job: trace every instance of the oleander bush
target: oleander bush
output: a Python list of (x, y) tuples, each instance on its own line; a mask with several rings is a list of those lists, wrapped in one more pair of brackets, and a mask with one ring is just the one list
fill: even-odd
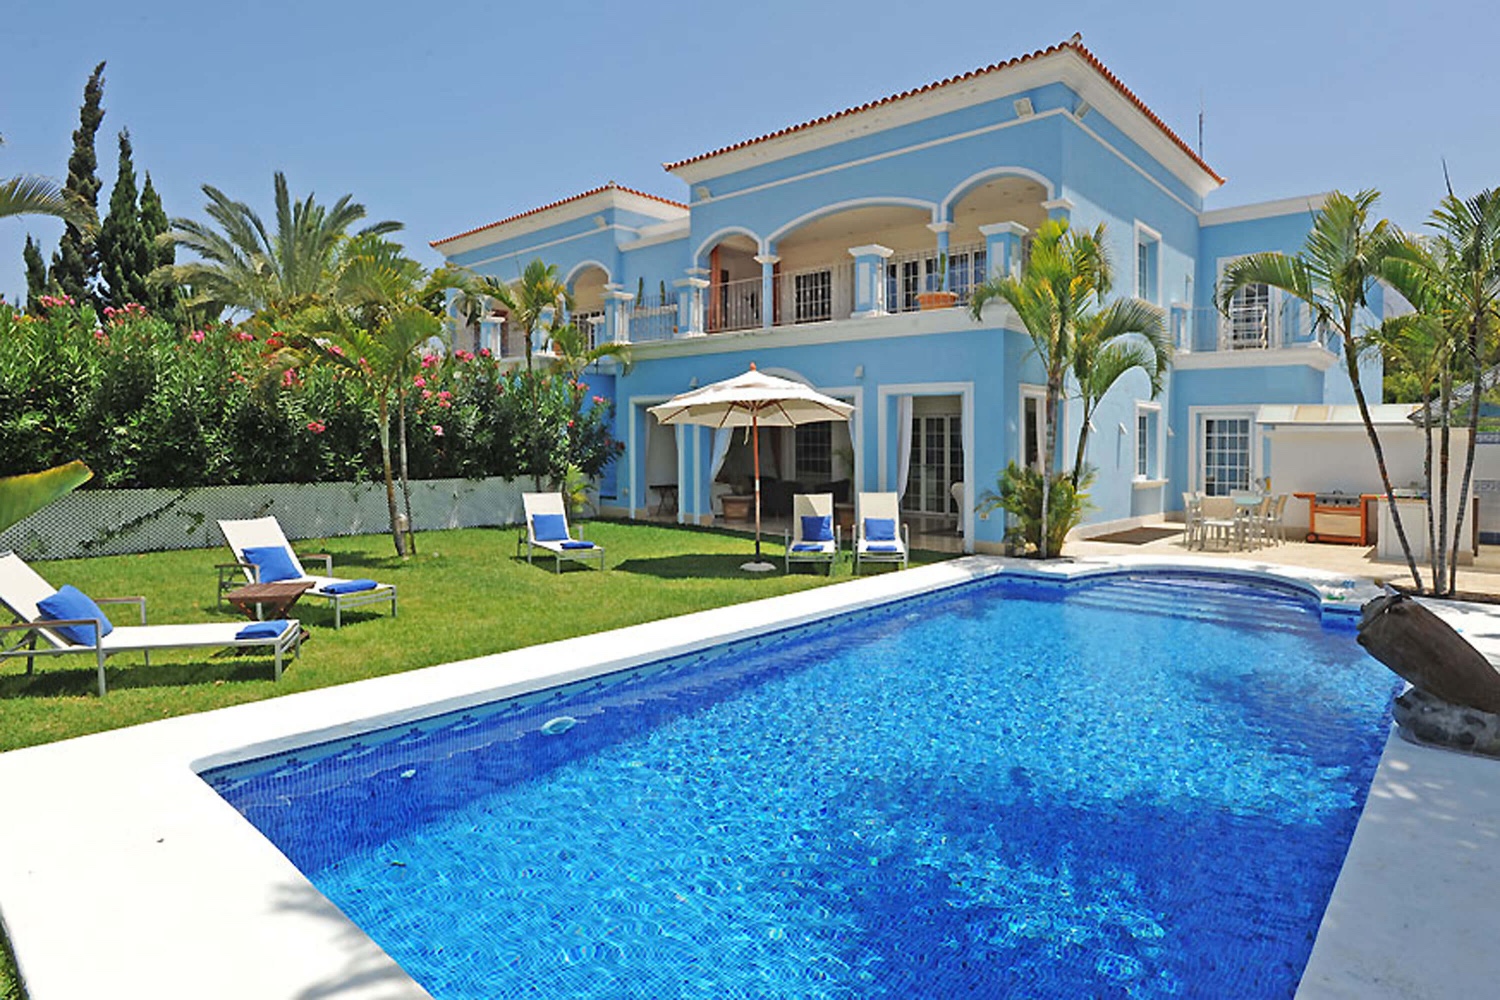
[[(218, 324), (183, 333), (134, 305), (97, 314), (92, 306), (47, 296), (31, 315), (0, 302), (0, 475), (35, 471), (82, 458), (97, 474), (90, 487), (181, 487), (272, 482), (357, 481), (381, 477), (374, 401), (365, 382), (331, 365), (291, 360), (284, 334), (261, 326)], [(609, 436), (610, 406), (596, 398), (578, 414), (573, 406), (580, 390), (568, 375), (504, 373), (494, 357), (461, 352), (425, 355), (408, 403), (408, 455), (413, 478), (539, 476), (555, 482), (570, 464), (596, 476), (619, 450)]]

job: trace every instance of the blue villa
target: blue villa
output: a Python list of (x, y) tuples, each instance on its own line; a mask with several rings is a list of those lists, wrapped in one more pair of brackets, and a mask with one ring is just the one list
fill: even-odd
[[(1061, 44), (665, 166), (687, 188), (684, 203), (611, 184), (432, 243), (451, 263), (512, 281), (534, 257), (556, 265), (574, 295), (573, 319), (604, 339), (632, 344), (633, 367), (589, 376), (590, 391), (616, 403), (616, 436), (627, 447), (599, 487), (604, 510), (629, 517), (672, 510), (686, 523), (707, 523), (748, 485), (752, 457), (741, 435), (658, 426), (646, 409), (682, 391), (741, 372), (749, 366), (802, 381), (857, 407), (849, 425), (822, 424), (762, 435), (762, 462), (767, 512), (784, 512), (793, 491), (897, 490), (916, 530), (957, 532), (966, 551), (1001, 551), (1005, 525), (976, 517), (972, 498), (1011, 460), (1036, 463), (1043, 438), (1043, 376), (1027, 335), (1007, 306), (992, 305), (976, 323), (964, 307), (973, 286), (988, 274), (1020, 268), (1032, 232), (1050, 216), (1084, 227), (1106, 224), (1119, 292), (1161, 308), (1176, 349), (1165, 391), (1152, 399), (1144, 372), (1131, 372), (1110, 391), (1092, 418), (1087, 459), (1098, 471), (1088, 521), (1091, 533), (1133, 527), (1179, 509), (1184, 489), (1223, 494), (1269, 475), (1270, 442), (1256, 415), (1262, 405), (1333, 405), (1354, 399), (1342, 359), (1314, 336), (1306, 309), (1265, 287), (1247, 289), (1224, 317), (1213, 306), (1216, 280), (1226, 262), (1250, 252), (1300, 249), (1321, 196), (1204, 211), (1204, 198), (1224, 180), (1074, 37)], [(458, 334), (460, 346), (517, 358), (525, 348), (500, 311)], [(1070, 399), (1059, 428), (1059, 468), (1072, 459), (1082, 410)], [(957, 307), (921, 309), (918, 296), (941, 285), (957, 296)], [(1370, 398), (1380, 399), (1379, 361), (1361, 371)]]

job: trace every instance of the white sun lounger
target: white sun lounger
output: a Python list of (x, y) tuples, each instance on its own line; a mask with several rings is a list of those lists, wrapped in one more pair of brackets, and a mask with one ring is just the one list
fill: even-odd
[[(903, 569), (907, 567), (909, 555), (909, 527), (901, 521), (898, 495), (893, 492), (859, 493), (857, 499), (855, 535), (855, 573), (859, 572), (863, 562), (882, 562), (899, 563)], [(890, 539), (869, 539), (868, 533), (870, 519), (892, 521), (895, 531)]]
[[(606, 569), (604, 547), (583, 540), (581, 532), (575, 537), (567, 521), (565, 504), (560, 493), (529, 493), (522, 496), (526, 522), (526, 554), (528, 563), (532, 562), (534, 548), (539, 548), (556, 556), (556, 572), (560, 573), (563, 558), (582, 562), (597, 560), (600, 570)], [(561, 538), (555, 537), (559, 532), (543, 532), (546, 537), (538, 538), (536, 528), (537, 516), (561, 516)], [(554, 527), (558, 522), (550, 522)]]
[[(834, 504), (833, 493), (812, 495), (800, 494), (794, 496), (790, 531), (786, 539), (785, 568), (788, 573), (793, 562), (805, 562), (826, 563), (831, 576), (841, 544), (841, 530), (834, 520)], [(830, 530), (830, 537), (823, 539), (815, 539), (804, 536), (804, 517), (825, 517)]]
[(308, 554), (305, 558), (322, 560), (325, 576), (307, 574), (274, 515), (253, 519), (218, 521), (219, 529), (238, 562), (218, 565), (218, 604), (222, 607), (224, 594), (245, 584), (260, 582), (258, 567), (246, 560), (244, 554), (246, 548), (265, 547), (285, 548), (299, 576), (287, 582), (311, 582), (314, 586), (303, 595), (332, 602), (335, 617), (335, 629), (341, 628), (343, 611), (389, 601), (392, 617), (397, 615), (397, 590), (394, 584), (378, 584), (372, 589), (342, 593), (330, 588), (349, 583), (348, 579), (332, 576), (332, 556), (326, 553)]
[(43, 618), (37, 604), (58, 591), (13, 552), (0, 554), (0, 602), (16, 617), (17, 623), (0, 625), (0, 659), (26, 657), (28, 674), (33, 672), (35, 657), (84, 654), (96, 657), (99, 695), (106, 694), (105, 657), (116, 653), (143, 652), (148, 665), (151, 650), (195, 648), (250, 648), (271, 647), (275, 660), (275, 679), (281, 678), (286, 654), (300, 655), (301, 626), (297, 620), (288, 620), (279, 635), (244, 639), (237, 636), (250, 622), (147, 625), (144, 596), (95, 599), (96, 604), (135, 604), (139, 610), (140, 625), (118, 625), (95, 645), (75, 642), (55, 630), (59, 626), (93, 624), (93, 619), (57, 620)]

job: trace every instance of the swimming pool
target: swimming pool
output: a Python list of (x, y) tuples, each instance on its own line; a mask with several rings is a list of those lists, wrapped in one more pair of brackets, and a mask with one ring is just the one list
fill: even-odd
[(947, 997), (965, 995), (1287, 996), (1295, 989), (1380, 751), (1393, 680), (1298, 595), (1228, 582), (1136, 576), (1062, 587), (1001, 580), (937, 594), (441, 719), (207, 773), (204, 777), (437, 998), (532, 996)]

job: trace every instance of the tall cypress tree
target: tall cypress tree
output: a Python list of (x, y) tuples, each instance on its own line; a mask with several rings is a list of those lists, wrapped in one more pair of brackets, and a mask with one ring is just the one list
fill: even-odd
[(28, 233), (23, 251), (23, 258), (25, 266), (27, 283), (27, 307), (29, 311), (37, 309), (40, 304), (39, 299), (47, 290), (47, 266), (39, 248)]
[[(90, 76), (84, 91), (84, 100), (80, 110), (80, 126), (73, 134), (73, 151), (69, 158), (68, 177), (63, 189), (65, 194), (80, 199), (97, 212), (98, 194), (102, 184), (96, 173), (95, 137), (104, 115), (101, 105), (104, 81), (102, 74), (105, 64), (101, 62)], [(68, 223), (53, 259), (52, 280), (61, 290), (81, 303), (91, 298), (91, 285), (99, 272), (94, 237)]]
[[(171, 242), (159, 239), (169, 228), (169, 221), (148, 170), (140, 196), (140, 226), (150, 255), (151, 267), (148, 271), (170, 266), (175, 262), (175, 247)], [(153, 313), (170, 322), (181, 325), (182, 317), (179, 305), (180, 294), (174, 286), (163, 282), (147, 281), (147, 299), (141, 300)]]
[(137, 205), (137, 192), (129, 134), (127, 129), (118, 133), (119, 153), (118, 172), (110, 201), (108, 214), (101, 225), (97, 240), (99, 271), (103, 284), (99, 290), (100, 299), (117, 308), (132, 302), (150, 306), (146, 277), (152, 268), (152, 259)]

